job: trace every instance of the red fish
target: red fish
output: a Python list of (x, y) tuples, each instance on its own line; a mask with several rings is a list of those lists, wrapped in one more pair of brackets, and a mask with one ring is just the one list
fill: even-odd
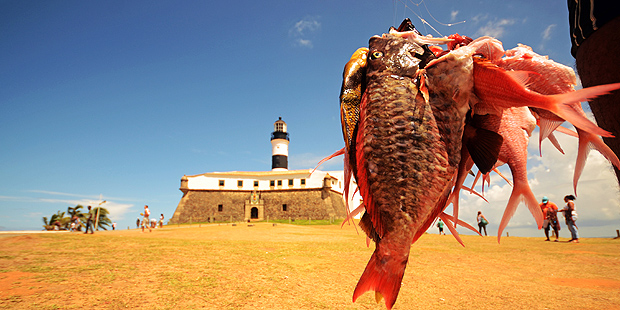
[(530, 73), (525, 71), (507, 71), (488, 61), (475, 61), (474, 77), (475, 83), (474, 88), (477, 96), (489, 107), (500, 109), (521, 106), (526, 106), (545, 109), (570, 122), (575, 126), (591, 133), (606, 136), (611, 136), (611, 134), (597, 126), (577, 111), (571, 103), (583, 101), (608, 93), (613, 90), (620, 88), (620, 83), (601, 85), (570, 92), (552, 95), (545, 95), (529, 90), (526, 86)]
[[(551, 95), (572, 92), (576, 83), (576, 77), (572, 68), (557, 63), (536, 53), (528, 46), (520, 44), (516, 48), (506, 51), (506, 57), (493, 62), (505, 70), (521, 70), (535, 72), (540, 74), (529, 81), (527, 88), (544, 95)], [(616, 167), (620, 169), (620, 160), (596, 134), (578, 127), (577, 132), (579, 139), (579, 145), (575, 171), (573, 179), (573, 183), (575, 194), (579, 177), (584, 168), (586, 159), (590, 149), (593, 148), (597, 150)], [(540, 132), (539, 145), (547, 136), (560, 152), (564, 153), (552, 133), (566, 120), (549, 111), (536, 108), (530, 108), (539, 120)], [(585, 113), (578, 102), (569, 103), (574, 111), (585, 118)]]
[(535, 196), (532, 192), (527, 179), (527, 146), (530, 136), (536, 125), (536, 121), (527, 107), (516, 107), (514, 108), (504, 109), (501, 116), (491, 114), (475, 117), (479, 127), (494, 131), (500, 134), (504, 139), (499, 155), (497, 166), (506, 163), (510, 168), (513, 178), (513, 189), (498, 229), (498, 243), (504, 229), (515, 212), (520, 202), (524, 201), (526, 205), (536, 220), (539, 230), (542, 226), (544, 218)]

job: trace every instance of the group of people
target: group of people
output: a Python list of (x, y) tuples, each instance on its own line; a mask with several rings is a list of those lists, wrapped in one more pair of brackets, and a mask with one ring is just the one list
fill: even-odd
[[(149, 208), (147, 204), (144, 207), (144, 212), (140, 214), (142, 216), (142, 220), (138, 217), (136, 222), (137, 228), (142, 228), (143, 233), (146, 227), (151, 233), (152, 229), (152, 228), (156, 228), (158, 222), (155, 218), (151, 219), (150, 220), (150, 215), (151, 213)], [(159, 227), (162, 228), (163, 226), (164, 219), (164, 215), (162, 214), (161, 213), (159, 220)]]
[(564, 197), (565, 207), (560, 211), (555, 203), (549, 201), (548, 197), (543, 197), (542, 201), (539, 205), (545, 219), (543, 223), (543, 227), (546, 237), (545, 241), (550, 241), (549, 233), (552, 228), (555, 236), (555, 242), (559, 241), (559, 236), (560, 226), (557, 214), (558, 212), (562, 212), (564, 214), (565, 222), (571, 234), (571, 238), (569, 242), (579, 243), (578, 229), (576, 224), (577, 216), (574, 203), (575, 197), (574, 195), (568, 195)]
[[(539, 204), (544, 218), (543, 227), (546, 238), (546, 241), (550, 241), (549, 233), (552, 228), (553, 230), (555, 238), (555, 242), (559, 242), (559, 236), (560, 226), (557, 214), (558, 212), (562, 212), (564, 214), (565, 222), (571, 234), (571, 239), (567, 242), (579, 243), (578, 229), (576, 224), (577, 216), (574, 201), (576, 199), (574, 195), (568, 195), (564, 197), (565, 205), (563, 209), (559, 210), (556, 204), (550, 202), (547, 196), (542, 197), (542, 203)], [(476, 219), (478, 224), (479, 232), (482, 236), (483, 230), (486, 237), (488, 221), (481, 211), (478, 211)], [(443, 228), (444, 228), (444, 224), (441, 219), (438, 219), (437, 225), (440, 235), (445, 235)]]

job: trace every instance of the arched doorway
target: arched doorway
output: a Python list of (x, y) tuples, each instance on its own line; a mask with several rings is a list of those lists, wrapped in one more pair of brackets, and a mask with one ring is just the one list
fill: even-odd
[(256, 207), (252, 207), (251, 210), (251, 219), (258, 219), (258, 208)]

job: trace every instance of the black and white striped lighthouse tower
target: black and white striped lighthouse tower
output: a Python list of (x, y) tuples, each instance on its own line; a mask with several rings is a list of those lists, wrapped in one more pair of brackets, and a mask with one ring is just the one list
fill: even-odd
[(271, 135), (272, 153), (272, 171), (284, 171), (288, 170), (288, 155), (289, 135), (287, 132), (287, 126), (280, 116), (279, 119), (274, 124), (274, 130)]

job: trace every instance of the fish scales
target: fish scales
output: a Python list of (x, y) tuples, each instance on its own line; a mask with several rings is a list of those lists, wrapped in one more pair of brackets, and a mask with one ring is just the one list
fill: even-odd
[(472, 89), (471, 64), (463, 66), (463, 59), (453, 57), (426, 72), (429, 83), (429, 101), (419, 90), (424, 78), (419, 75), (415, 54), (409, 46), (413, 43), (401, 38), (385, 35), (371, 38), (369, 45), (369, 59), (366, 75), (365, 92), (361, 102), (359, 124), (356, 141), (356, 155), (357, 175), (362, 181), (358, 183), (367, 211), (362, 220), (362, 228), (376, 243), (376, 249), (354, 292), (354, 300), (366, 290), (374, 290), (385, 297), (388, 308), (394, 303), (409, 255), (410, 245), (417, 236), (425, 231), (444, 206), (441, 202), (447, 199), (460, 158), (461, 141), (466, 112), (469, 108), (471, 91), (463, 91), (467, 85)]
[[(398, 80), (388, 76), (386, 77), (374, 77), (368, 84), (369, 98), (373, 97), (373, 93), (380, 94), (380, 98), (376, 100), (369, 99), (365, 111), (364, 127), (361, 129), (364, 136), (363, 156), (368, 163), (369, 171), (368, 182), (375, 206), (381, 210), (382, 218), (391, 217), (388, 208), (406, 209), (413, 220), (417, 219), (419, 210), (414, 209), (419, 203), (419, 199), (424, 196), (425, 186), (432, 181), (431, 177), (435, 174), (434, 165), (440, 166), (447, 164), (439, 162), (432, 156), (427, 155), (437, 152), (441, 152), (440, 140), (430, 107), (426, 104), (421, 96), (417, 96), (416, 86), (411, 79)], [(393, 89), (394, 84), (401, 86), (406, 85), (399, 92)], [(405, 111), (413, 111), (412, 115), (404, 117)]]
[[(453, 131), (458, 132), (460, 128), (454, 128), (448, 124), (437, 124), (436, 117), (454, 124), (449, 112), (451, 104), (441, 104), (443, 96), (437, 94), (435, 102), (439, 107), (432, 107), (418, 92), (418, 81), (414, 76), (416, 71), (409, 71), (402, 66), (373, 67), (371, 62), (367, 73), (366, 98), (362, 108), (363, 117), (359, 131), (362, 149), (359, 162), (365, 162), (368, 169), (368, 185), (370, 194), (382, 220), (386, 222), (401, 216), (411, 220), (411, 225), (422, 224), (431, 211), (438, 196), (442, 193), (454, 170), (447, 159), (452, 157), (454, 151), (445, 143), (453, 139), (440, 136), (442, 132)], [(391, 43), (384, 47), (380, 42), (375, 49), (383, 49), (386, 58), (407, 43), (403, 39), (391, 37), (378, 39), (373, 41), (387, 41)], [(390, 230), (401, 225), (389, 225), (385, 229)], [(371, 54), (373, 51), (373, 43), (371, 39)], [(458, 148), (458, 143), (454, 143), (454, 148)], [(456, 158), (453, 167), (459, 162)]]
[(473, 62), (469, 53), (453, 53), (442, 57), (441, 61), (426, 70), (426, 81), (429, 92), (429, 99), (436, 121), (438, 125), (438, 129), (441, 139), (446, 146), (450, 167), (457, 167), (461, 157), (461, 142), (465, 120), (465, 116), (470, 107), (471, 103), (477, 100), (471, 91), (473, 87), (473, 79), (472, 75), (473, 67)]

